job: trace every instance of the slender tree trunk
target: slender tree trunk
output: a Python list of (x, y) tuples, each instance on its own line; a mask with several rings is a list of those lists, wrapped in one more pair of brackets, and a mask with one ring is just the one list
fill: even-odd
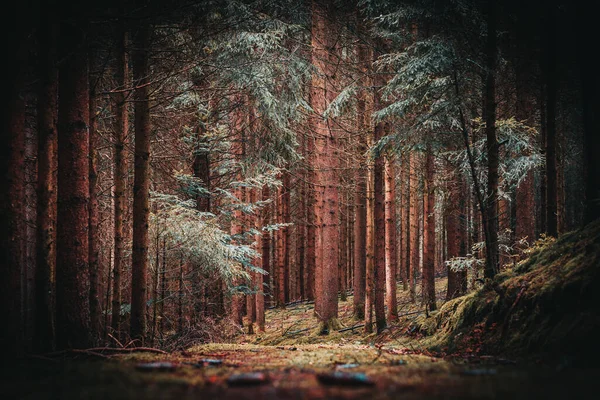
[[(95, 80), (90, 78), (89, 123), (89, 201), (88, 220), (89, 227), (88, 231), (89, 261), (89, 277), (90, 281), (89, 302), (90, 309), (91, 331), (94, 341), (98, 340), (100, 334), (101, 314), (101, 310), (99, 294), (99, 272), (100, 268), (99, 257), (99, 208), (97, 188), (98, 178), (97, 163), (98, 165), (98, 140), (96, 110), (97, 106), (96, 101)], [(94, 65), (90, 61), (90, 66)]]
[[(278, 307), (285, 308), (286, 301), (285, 296), (286, 292), (285, 288), (286, 284), (285, 246), (285, 236), (282, 228), (275, 232), (276, 240), (277, 268), (277, 303)], [(277, 213), (276, 220), (278, 224), (283, 223), (283, 194), (284, 188), (280, 188), (277, 193), (277, 198), (276, 205)]]
[[(524, 179), (516, 190), (514, 209), (515, 207), (515, 237), (516, 241), (526, 238), (530, 244), (535, 240), (535, 213), (531, 211), (535, 209), (535, 200), (534, 195), (535, 191), (534, 184), (534, 171), (530, 170)], [(532, 103), (527, 88), (528, 76), (525, 63), (520, 59), (516, 64), (515, 72), (516, 78), (516, 116), (519, 121), (532, 121), (531, 115), (533, 111), (530, 105)], [(520, 57), (524, 57), (525, 49), (519, 48), (518, 52)], [(518, 40), (526, 40), (521, 34)]]
[(558, 191), (557, 180), (557, 151), (556, 111), (557, 95), (556, 50), (555, 6), (552, 1), (548, 13), (549, 21), (547, 21), (546, 50), (545, 80), (546, 84), (546, 141), (545, 145), (546, 175), (546, 233), (551, 236), (556, 237), (558, 233), (557, 208), (557, 195)]
[(149, 81), (149, 64), (150, 30), (149, 26), (141, 26), (135, 38), (135, 51), (132, 57), (133, 65), (134, 81), (136, 85), (135, 94), (135, 145), (134, 174), (133, 231), (132, 272), (131, 321), (131, 337), (144, 342), (146, 326), (146, 309), (148, 242), (149, 195), (150, 179), (150, 114), (148, 85)]
[[(305, 265), (306, 261), (306, 241), (307, 219), (306, 209), (307, 210), (306, 169), (302, 168), (299, 172), (299, 178), (297, 179), (298, 193), (298, 215), (296, 227), (296, 262), (298, 269), (298, 295), (301, 300), (306, 299), (306, 294), (305, 273), (306, 269)], [(301, 153), (306, 154), (306, 140), (303, 136), (301, 139)]]
[[(367, 182), (368, 170), (366, 167), (365, 155), (367, 150), (367, 132), (370, 126), (370, 122), (366, 107), (368, 91), (364, 90), (359, 93), (357, 105), (357, 123), (359, 131), (357, 142), (356, 155), (359, 161), (359, 165), (355, 170), (355, 183), (356, 187), (354, 199), (355, 224), (354, 225), (354, 257), (353, 288), (354, 292), (353, 305), (354, 315), (356, 319), (361, 320), (365, 318), (366, 263), (367, 245)], [(360, 44), (357, 49), (359, 66), (362, 74), (365, 86), (369, 83), (368, 72), (368, 64), (371, 58), (369, 49), (365, 44)], [(358, 28), (363, 28), (360, 24)]]
[(57, 40), (58, 26), (49, 20), (45, 20), (39, 34), (40, 84), (37, 103), (38, 125), (38, 176), (37, 199), (37, 249), (35, 283), (35, 318), (34, 351), (42, 353), (53, 350), (55, 337), (54, 320), (54, 291), (56, 260), (57, 166), (57, 137), (58, 91)]
[(498, 246), (498, 185), (499, 147), (496, 135), (496, 69), (497, 57), (496, 22), (495, 1), (488, 0), (488, 25), (486, 49), (487, 56), (486, 65), (484, 117), (486, 125), (485, 129), (487, 145), (488, 164), (487, 168), (488, 176), (487, 183), (485, 215), (487, 232), (486, 233), (486, 262), (484, 272), (486, 278), (493, 278), (498, 270), (499, 255)]
[[(339, 255), (338, 274), (339, 280), (338, 284), (340, 293), (340, 301), (347, 301), (347, 295), (346, 276), (348, 259), (347, 258), (347, 221), (348, 217), (345, 210), (340, 210), (339, 247)], [(342, 193), (343, 202), (346, 203), (346, 192)]]
[(108, 253), (108, 268), (106, 274), (106, 287), (104, 309), (105, 310), (104, 321), (103, 340), (106, 341), (108, 337), (109, 315), (108, 311), (110, 308), (111, 281), (112, 263), (113, 258), (111, 256), (112, 250), (111, 248)]
[[(264, 288), (264, 274), (257, 274), (257, 287), (258, 291), (256, 297), (256, 319), (259, 332), (265, 332), (265, 311)], [(271, 238), (270, 232), (266, 231), (263, 231), (262, 236), (262, 269), (268, 273), (270, 266), (270, 256)], [(270, 218), (270, 206), (265, 206), (262, 217), (263, 225), (268, 225)], [(270, 196), (270, 191), (268, 186), (264, 186), (262, 194), (262, 200), (267, 201)]]
[(162, 252), (162, 266), (160, 276), (160, 281), (161, 285), (160, 292), (160, 313), (159, 334), (162, 340), (165, 327), (165, 312), (166, 290), (167, 285), (166, 280), (167, 263), (166, 252), (166, 237), (163, 237)]
[(88, 63), (87, 55), (82, 44), (86, 37), (81, 27), (62, 24), (60, 33), (66, 49), (72, 52), (63, 62), (60, 69), (58, 128), (58, 191), (56, 289), (56, 331), (58, 348), (86, 348), (91, 344), (89, 298), (89, 256), (88, 235), (89, 213), (89, 96)]
[(120, 325), (121, 293), (121, 274), (125, 261), (125, 220), (127, 202), (126, 195), (126, 189), (128, 170), (128, 160), (126, 148), (128, 144), (128, 132), (129, 122), (125, 88), (128, 87), (129, 64), (126, 50), (127, 42), (127, 34), (122, 28), (117, 38), (117, 59), (115, 71), (115, 79), (119, 90), (113, 95), (115, 113), (114, 132), (114, 250), (113, 280), (111, 326), (114, 333), (119, 337)]
[[(254, 334), (254, 325), (257, 321), (257, 306), (256, 308), (257, 301), (256, 297), (257, 285), (257, 273), (253, 271), (249, 271), (250, 279), (250, 283), (249, 285), (254, 294), (250, 294), (246, 295), (246, 314), (247, 318), (248, 334)], [(257, 202), (257, 194), (255, 188), (252, 188), (246, 193), (247, 201), (253, 204)], [(258, 225), (258, 215), (254, 215), (247, 219), (251, 229), (256, 229)], [(254, 241), (257, 247), (256, 250), (258, 254), (259, 249), (258, 248), (260, 241), (259, 235), (254, 235)], [(258, 257), (252, 260), (253, 265), (258, 265), (260, 260)]]
[[(373, 317), (374, 295), (374, 290), (375, 246), (374, 234), (375, 230), (374, 213), (374, 188), (373, 169), (372, 162), (369, 162), (367, 169), (367, 201), (366, 206), (367, 210), (366, 215), (366, 273), (365, 278), (366, 282), (365, 297), (365, 333), (373, 333)], [(368, 143), (369, 147), (373, 143)]]
[[(465, 222), (466, 220), (466, 202), (465, 195), (467, 188), (461, 176), (456, 174), (455, 179), (450, 182), (450, 193), (448, 197), (448, 203), (445, 213), (447, 236), (447, 260), (457, 257), (465, 257), (467, 252), (467, 234)], [(466, 293), (466, 271), (457, 271), (452, 269), (448, 265), (448, 285), (447, 289), (446, 300), (450, 300)], [(479, 229), (475, 227), (476, 232)]]
[(419, 225), (418, 218), (419, 214), (418, 209), (418, 186), (417, 157), (414, 153), (409, 156), (410, 171), (409, 186), (409, 196), (408, 200), (409, 208), (409, 227), (408, 231), (409, 239), (408, 249), (409, 265), (409, 269), (408, 273), (410, 298), (411, 302), (416, 302), (416, 276), (419, 265), (419, 239), (418, 235), (419, 231)]
[[(290, 302), (291, 281), (290, 276), (291, 269), (290, 260), (291, 231), (288, 226), (282, 229), (283, 249), (283, 269), (284, 275), (283, 279), (284, 283), (282, 289), (284, 293), (284, 303)], [(290, 194), (291, 190), (290, 183), (290, 175), (288, 171), (284, 171), (282, 181), (283, 185), (281, 203), (282, 211), (282, 223), (288, 223), (291, 221), (290, 216)]]
[(6, 263), (2, 264), (3, 273), (2, 280), (2, 305), (5, 312), (3, 318), (6, 322), (5, 331), (6, 343), (11, 343), (11, 348), (7, 350), (8, 355), (18, 355), (23, 352), (25, 343), (23, 317), (24, 311), (22, 299), (26, 289), (23, 284), (21, 274), (25, 269), (23, 263), (24, 248), (23, 243), (25, 228), (23, 223), (24, 215), (24, 207), (23, 202), (24, 194), (25, 146), (25, 102), (21, 95), (16, 93), (9, 101), (7, 134), (9, 142), (6, 172), (7, 184), (6, 191), (1, 195), (6, 196), (6, 214), (2, 216), (7, 222), (7, 238), (2, 248), (6, 253)]
[(385, 260), (386, 282), (386, 295), (387, 317), (388, 321), (394, 321), (398, 319), (397, 301), (396, 294), (397, 257), (396, 244), (396, 205), (395, 198), (396, 194), (395, 187), (395, 173), (394, 160), (387, 157), (385, 161)]
[(402, 189), (401, 228), (402, 232), (401, 255), (401, 266), (404, 275), (403, 288), (405, 291), (409, 289), (410, 273), (410, 193), (410, 174), (411, 168), (410, 157), (410, 153), (403, 154), (403, 162), (401, 174), (402, 178), (401, 180), (403, 184)]
[(432, 153), (431, 146), (428, 146), (426, 157), (425, 176), (423, 223), (423, 246), (424, 250), (423, 255), (423, 288), (425, 303), (430, 311), (436, 310), (435, 270), (435, 210), (434, 173), (434, 157)]
[(181, 256), (179, 260), (178, 283), (178, 293), (177, 314), (177, 318), (178, 322), (177, 327), (177, 332), (181, 335), (183, 332), (183, 318), (184, 314), (183, 309), (184, 287), (184, 262)]

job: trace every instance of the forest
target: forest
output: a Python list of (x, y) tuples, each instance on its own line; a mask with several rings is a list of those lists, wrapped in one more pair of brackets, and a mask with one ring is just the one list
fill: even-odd
[(3, 364), (0, 387), (12, 399), (331, 398), (584, 398), (597, 391), (600, 320), (600, 93), (596, 59), (598, 44), (593, 9), (584, 1), (550, 0), (133, 0), (85, 2), (62, 0), (26, 0), (7, 4), (3, 27), (4, 73), (0, 163), (0, 309)]

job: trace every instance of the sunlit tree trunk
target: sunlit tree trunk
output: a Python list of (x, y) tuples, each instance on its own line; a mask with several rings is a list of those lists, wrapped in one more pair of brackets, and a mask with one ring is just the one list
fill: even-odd
[[(375, 250), (375, 245), (374, 234), (375, 230), (374, 213), (374, 192), (373, 171), (372, 162), (369, 162), (367, 169), (367, 199), (366, 206), (367, 210), (366, 215), (366, 273), (365, 278), (366, 282), (365, 297), (365, 333), (373, 333), (374, 286)], [(373, 140), (369, 140), (369, 146)]]
[(396, 205), (395, 198), (396, 194), (395, 185), (395, 161), (387, 157), (385, 161), (385, 260), (386, 282), (386, 295), (387, 317), (388, 321), (394, 321), (398, 319), (397, 301), (396, 294), (397, 257), (396, 244)]
[(134, 43), (135, 51), (132, 56), (135, 91), (135, 137), (134, 180), (133, 193), (134, 197), (133, 208), (132, 290), (131, 301), (131, 337), (144, 342), (146, 326), (146, 304), (148, 257), (148, 231), (150, 172), (150, 129), (149, 80), (149, 62), (150, 30), (148, 26), (142, 26), (137, 33)]
[(56, 293), (56, 324), (57, 344), (59, 348), (86, 348), (91, 344), (90, 329), (89, 294), (89, 258), (88, 235), (89, 213), (89, 90), (87, 53), (82, 45), (85, 36), (82, 27), (63, 24), (59, 35), (70, 53), (62, 63), (59, 74), (58, 153), (58, 191), (57, 236)]
[(338, 227), (339, 221), (337, 168), (338, 164), (337, 133), (330, 128), (331, 121), (324, 120), (322, 115), (335, 95), (331, 80), (333, 76), (331, 55), (329, 49), (333, 48), (333, 29), (329, 24), (331, 20), (333, 5), (328, 2), (323, 3), (312, 0), (312, 63), (325, 77), (317, 73), (313, 74), (311, 100), (311, 105), (316, 114), (313, 118), (314, 130), (316, 135), (315, 150), (316, 182), (321, 188), (321, 195), (317, 197), (316, 274), (316, 313), (321, 325), (319, 329), (320, 333), (327, 333), (337, 325), (338, 301), (338, 248), (339, 242)]

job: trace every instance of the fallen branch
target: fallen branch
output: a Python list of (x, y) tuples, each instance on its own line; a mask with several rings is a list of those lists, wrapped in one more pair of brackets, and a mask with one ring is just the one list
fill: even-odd
[(344, 328), (337, 331), (339, 332), (344, 332), (356, 329), (356, 328), (360, 328), (365, 326), (365, 324), (360, 324), (356, 325), (353, 325), (355, 326)]
[(101, 347), (93, 348), (87, 349), (89, 351), (101, 352), (118, 353), (144, 352), (148, 352), (162, 354), (170, 354), (167, 352), (159, 349), (146, 347), (121, 348)]

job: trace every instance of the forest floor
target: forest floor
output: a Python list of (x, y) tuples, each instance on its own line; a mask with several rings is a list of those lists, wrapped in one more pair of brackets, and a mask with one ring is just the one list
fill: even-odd
[[(382, 399), (403, 398), (407, 399), (470, 398), (474, 399), (591, 398), (597, 393), (600, 370), (571, 368), (542, 362), (521, 361), (483, 354), (474, 348), (450, 355), (430, 352), (422, 346), (420, 336), (413, 334), (415, 320), (424, 317), (419, 304), (410, 304), (407, 292), (398, 288), (401, 319), (379, 335), (364, 333), (364, 327), (352, 318), (352, 296), (340, 303), (340, 320), (343, 331), (324, 336), (315, 335), (317, 323), (313, 315), (313, 304), (302, 303), (290, 305), (284, 309), (267, 310), (267, 333), (237, 336), (237, 343), (206, 344), (171, 353), (136, 352), (129, 354), (95, 351), (66, 354), (62, 357), (28, 359), (10, 366), (1, 376), (3, 398), (30, 399), (214, 399)], [(443, 279), (438, 279), (438, 296), (444, 295)]]
[(340, 330), (319, 336), (312, 303), (289, 304), (285, 309), (269, 309), (266, 314), (266, 333), (254, 334), (239, 333), (231, 343), (202, 344), (168, 353), (153, 349), (131, 352), (126, 349), (103, 348), (59, 353), (20, 360), (6, 365), (0, 375), (0, 392), (3, 399), (227, 399), (415, 399), (532, 399), (597, 398), (600, 385), (599, 351), (597, 342), (600, 324), (600, 221), (584, 229), (564, 235), (557, 241), (547, 240), (533, 248), (527, 259), (467, 295), (444, 303), (445, 278), (437, 279), (439, 311), (427, 314), (418, 301), (415, 305), (408, 300), (408, 292), (398, 287), (399, 319), (379, 335), (364, 333), (364, 325), (352, 318), (352, 296), (339, 302)]

